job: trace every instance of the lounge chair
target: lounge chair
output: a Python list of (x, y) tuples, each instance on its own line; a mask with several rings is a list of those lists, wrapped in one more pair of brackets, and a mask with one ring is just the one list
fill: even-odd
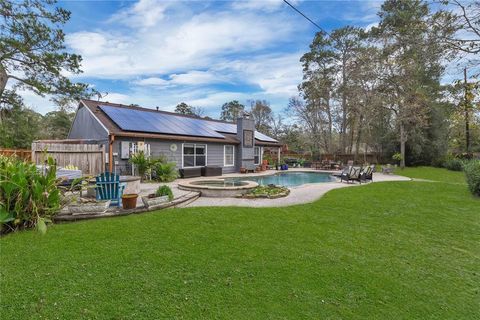
[(348, 183), (350, 181), (359, 181), (361, 184), (360, 175), (361, 171), (361, 167), (359, 167), (349, 166), (343, 170), (340, 176), (341, 182), (345, 181), (344, 180)]
[(365, 167), (360, 174), (360, 183), (362, 180), (366, 182), (368, 180), (373, 181), (373, 174), (375, 167), (375, 165), (372, 165)]
[(111, 206), (113, 205), (120, 206), (122, 197), (126, 184), (119, 181), (119, 175), (109, 172), (105, 172), (96, 177), (96, 188), (95, 186), (97, 200), (111, 200), (110, 205)]

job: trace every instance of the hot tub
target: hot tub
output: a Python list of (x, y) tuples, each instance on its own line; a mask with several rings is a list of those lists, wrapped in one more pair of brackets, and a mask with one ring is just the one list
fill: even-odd
[(251, 181), (228, 181), (221, 179), (209, 179), (207, 180), (197, 180), (182, 182), (178, 184), (179, 189), (200, 192), (201, 196), (208, 197), (235, 197), (244, 194), (249, 191), (249, 190), (258, 186), (258, 183)]

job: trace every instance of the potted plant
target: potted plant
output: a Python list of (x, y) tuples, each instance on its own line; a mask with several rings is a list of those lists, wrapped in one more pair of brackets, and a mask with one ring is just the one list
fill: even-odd
[(150, 194), (142, 197), (142, 201), (147, 208), (157, 206), (168, 201), (172, 201), (174, 197), (173, 198), (173, 193), (171, 189), (167, 185), (163, 185), (158, 188), (155, 193)]
[(396, 161), (397, 162), (396, 165), (400, 165), (400, 161), (401, 162), (403, 158), (401, 154), (402, 153), (395, 153), (392, 157), (392, 159)]
[(122, 197), (122, 205), (123, 209), (135, 209), (136, 207), (137, 202), (138, 194), (123, 194)]

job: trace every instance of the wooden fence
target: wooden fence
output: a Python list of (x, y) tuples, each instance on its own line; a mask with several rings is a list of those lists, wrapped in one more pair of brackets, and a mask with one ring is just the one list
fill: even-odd
[(56, 160), (58, 166), (62, 166), (72, 165), (77, 167), (81, 170), (83, 174), (92, 175), (96, 175), (104, 171), (105, 171), (105, 153), (104, 146), (100, 144), (77, 144), (65, 143), (43, 142), (40, 141), (32, 143), (32, 161), (37, 164), (43, 164), (48, 156)]
[(31, 159), (31, 154), (32, 154), (31, 150), (25, 149), (6, 149), (0, 148), (0, 155), (9, 156), (15, 156), (22, 159), (30, 161)]
[[(369, 153), (365, 154), (363, 153), (359, 153), (356, 160), (354, 154), (321, 154), (318, 160), (322, 160), (339, 161), (343, 163), (346, 163), (351, 160), (355, 160), (356, 163), (379, 163), (381, 157), (375, 153)], [(287, 153), (282, 153), (282, 157), (285, 159), (289, 158), (298, 159), (304, 159), (308, 161), (312, 161), (314, 160), (311, 154), (299, 154), (291, 152)]]

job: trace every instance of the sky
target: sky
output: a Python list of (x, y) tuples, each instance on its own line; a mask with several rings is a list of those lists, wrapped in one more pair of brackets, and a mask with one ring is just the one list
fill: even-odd
[[(136, 1), (59, 1), (59, 5), (71, 11), (71, 19), (65, 26), (67, 50), (82, 55), (82, 74), (71, 76), (72, 80), (90, 84), (105, 96), (101, 100), (118, 103), (132, 104), (172, 111), (178, 103), (182, 102), (205, 109), (206, 116), (218, 117), (223, 103), (236, 99), (246, 105), (253, 99), (268, 100), (274, 112), (283, 112), (290, 97), (297, 95), (297, 85), (302, 81), (302, 69), (299, 59), (308, 49), (309, 45), (318, 29), (280, 0), (208, 1), (173, 1), (141, 0)], [(310, 1), (290, 0), (296, 7), (327, 31), (346, 25), (365, 27), (373, 25), (378, 21), (377, 13), (382, 1)], [(54, 110), (55, 106), (46, 98), (37, 97), (33, 93), (22, 92), (25, 102), (36, 111), (43, 113)]]

